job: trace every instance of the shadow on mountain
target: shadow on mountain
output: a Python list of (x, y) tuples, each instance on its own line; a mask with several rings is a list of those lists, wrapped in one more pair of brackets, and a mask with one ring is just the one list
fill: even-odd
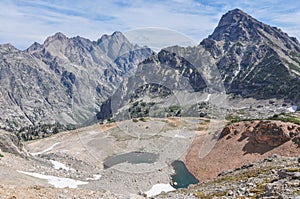
[(244, 155), (249, 154), (254, 154), (254, 153), (262, 155), (274, 149), (276, 147), (270, 146), (266, 144), (254, 143), (256, 142), (249, 139), (247, 143), (245, 145), (242, 150), (244, 151)]

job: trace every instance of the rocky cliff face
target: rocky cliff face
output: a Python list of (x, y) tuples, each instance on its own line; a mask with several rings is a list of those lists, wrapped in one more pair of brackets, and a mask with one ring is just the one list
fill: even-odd
[(283, 144), (288, 141), (292, 140), (299, 148), (300, 146), (299, 140), (300, 136), (300, 126), (296, 124), (291, 123), (287, 123), (279, 121), (271, 121), (265, 120), (267, 121), (262, 121), (242, 122), (230, 125), (224, 128), (220, 136), (221, 140), (224, 136), (226, 139), (230, 139), (240, 133), (242, 133), (242, 139), (248, 139), (253, 144), (261, 144), (266, 145), (272, 147), (276, 147)]
[[(135, 117), (148, 116), (193, 115), (197, 116), (207, 114), (201, 110), (207, 101), (213, 102), (214, 108), (226, 103), (221, 103), (226, 93), (259, 99), (281, 98), (293, 103), (300, 103), (300, 45), (297, 39), (290, 37), (279, 29), (260, 22), (240, 10), (236, 9), (225, 14), (212, 34), (198, 45), (193, 47), (169, 47), (155, 54), (148, 48), (140, 48), (132, 44), (119, 32), (109, 35), (104, 35), (95, 42), (81, 37), (68, 38), (60, 32), (46, 39), (43, 44), (35, 43), (25, 51), (20, 51), (9, 45), (0, 45), (0, 52), (1, 76), (0, 101), (2, 113), (0, 120), (0, 126), (9, 130), (17, 130), (25, 127), (52, 124), (51, 131), (55, 131), (55, 126), (72, 126), (88, 124), (94, 120), (108, 118), (114, 113), (118, 113), (122, 108)], [(156, 104), (160, 106), (157, 111)]]
[(288, 101), (299, 102), (300, 56), (300, 45), (296, 38), (290, 37), (279, 29), (265, 24), (256, 20), (239, 9), (235, 9), (225, 14), (222, 18), (212, 34), (206, 39), (204, 39), (197, 47), (181, 48), (176, 46), (167, 48), (167, 50), (185, 58), (203, 72), (208, 82), (212, 84), (221, 82), (212, 78), (212, 76), (219, 76), (226, 92), (238, 94), (244, 97), (253, 97), (257, 99), (280, 98), (286, 98)]
[[(151, 82), (166, 88), (168, 92), (176, 98), (174, 103), (167, 106), (181, 106), (181, 113), (193, 114), (199, 116), (213, 111), (204, 111), (200, 110), (198, 104), (203, 102), (202, 96), (206, 95), (219, 94), (210, 98), (215, 98), (215, 102), (207, 98), (214, 107), (220, 107), (227, 102), (221, 103), (224, 93), (236, 95), (243, 97), (251, 97), (259, 100), (275, 98), (282, 99), (292, 103), (300, 103), (299, 99), (300, 83), (300, 45), (296, 38), (290, 37), (279, 29), (265, 24), (256, 20), (239, 9), (235, 9), (225, 14), (221, 19), (218, 25), (210, 36), (202, 41), (198, 46), (190, 47), (185, 47), (173, 46), (162, 50), (156, 55), (145, 61), (140, 65), (136, 74), (129, 79), (124, 81), (124, 85), (113, 98), (117, 98), (116, 103), (110, 104), (115, 110), (110, 112), (117, 113), (119, 109), (125, 105), (135, 111), (137, 110), (149, 112), (150, 108), (147, 103), (144, 107), (130, 105), (132, 101), (145, 103), (145, 97), (150, 93), (144, 90), (147, 89), (158, 92), (162, 92), (162, 90), (142, 86)], [(173, 94), (181, 90), (186, 90), (185, 98)], [(128, 95), (137, 96), (137, 93), (133, 94), (137, 89), (140, 96), (133, 100), (129, 101)], [(158, 100), (165, 102), (173, 101), (167, 98)], [(147, 114), (136, 114), (135, 112), (134, 117), (139, 116), (147, 116)], [(187, 101), (190, 103), (191, 107), (184, 107)], [(193, 103), (191, 98), (197, 98)], [(158, 101), (153, 100), (157, 106)], [(145, 91), (140, 92), (141, 89)]]
[(23, 157), (28, 157), (29, 155), (23, 144), (15, 134), (11, 134), (11, 133), (0, 130), (0, 152), (13, 153), (11, 154), (17, 155)]
[(236, 9), (225, 14), (221, 19), (218, 25), (212, 34), (206, 39), (202, 41), (200, 45), (210, 52), (215, 61), (224, 82), (227, 92), (231, 92), (240, 94), (245, 97), (266, 98), (274, 97), (281, 98), (285, 97), (297, 101), (300, 95), (296, 94), (299, 89), (300, 65), (299, 67), (300, 45), (296, 38), (290, 37), (279, 29), (265, 24), (258, 21), (240, 10)]
[[(162, 50), (158, 54), (154, 54), (149, 58), (140, 63), (134, 74), (125, 79), (119, 88), (109, 99), (104, 105), (98, 115), (98, 119), (106, 119), (102, 116), (112, 116), (118, 120), (122, 120), (139, 117), (146, 117), (150, 116), (155, 117), (175, 116), (187, 115), (189, 116), (194, 115), (198, 116), (200, 113), (190, 111), (192, 105), (197, 104), (196, 94), (203, 91), (207, 86), (199, 71), (190, 63), (182, 57), (179, 56), (166, 50)], [(105, 114), (109, 112), (109, 115)]]
[(10, 45), (0, 45), (0, 86), (0, 95), (1, 113), (0, 123), (1, 127), (10, 130), (23, 130), (30, 131), (42, 125), (51, 125), (44, 131), (53, 132), (56, 127), (62, 128), (73, 126), (83, 125), (95, 119), (95, 115), (99, 111), (99, 107), (104, 100), (113, 93), (126, 75), (134, 72), (138, 63), (151, 55), (152, 51), (148, 48), (140, 48), (131, 44), (120, 32), (116, 32), (110, 36), (104, 35), (97, 41), (92, 41), (78, 36), (73, 38), (68, 38), (60, 32), (46, 39), (43, 44), (35, 43), (23, 52)]

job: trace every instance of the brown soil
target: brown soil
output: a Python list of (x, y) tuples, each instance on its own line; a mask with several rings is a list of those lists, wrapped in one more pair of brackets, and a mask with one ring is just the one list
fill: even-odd
[[(202, 145), (207, 135), (201, 135), (194, 140), (190, 149), (185, 159), (185, 162), (189, 170), (201, 181), (206, 181), (214, 179), (219, 173), (237, 168), (245, 164), (261, 160), (273, 154), (284, 156), (300, 156), (300, 147), (295, 142), (297, 137), (299, 141), (300, 134), (295, 137), (291, 137), (289, 141), (284, 141), (280, 146), (271, 146), (267, 144), (269, 142), (261, 143), (252, 138), (255, 137), (253, 132), (258, 132), (258, 135), (263, 135), (265, 141), (266, 135), (256, 128), (259, 128), (258, 124), (259, 120), (255, 122), (241, 122), (230, 127), (230, 131), (221, 136), (214, 147), (209, 154), (202, 158), (199, 156)], [(277, 122), (275, 126), (287, 129), (286, 126), (291, 125), (291, 123), (287, 123)], [(244, 129), (249, 129), (253, 131), (246, 133)]]

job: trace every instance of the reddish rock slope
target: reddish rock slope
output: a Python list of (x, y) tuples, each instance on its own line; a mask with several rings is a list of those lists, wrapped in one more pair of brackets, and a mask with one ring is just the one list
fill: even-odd
[(284, 156), (300, 156), (300, 126), (292, 123), (286, 123), (278, 121), (253, 121), (249, 122), (242, 122), (233, 124), (225, 127), (222, 131), (218, 141), (210, 153), (203, 158), (199, 157), (201, 147), (206, 135), (204, 135), (195, 139), (189, 152), (186, 157), (185, 161), (188, 168), (200, 181), (206, 181), (215, 178), (219, 173), (236, 168), (248, 163), (261, 160), (272, 154), (276, 154)]

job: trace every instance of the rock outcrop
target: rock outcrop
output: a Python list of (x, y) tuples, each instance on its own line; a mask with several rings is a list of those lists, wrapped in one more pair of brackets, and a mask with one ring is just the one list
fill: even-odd
[(23, 144), (18, 137), (14, 134), (0, 130), (0, 151), (14, 154), (19, 156), (24, 157), (28, 156), (28, 153)]
[(118, 87), (124, 77), (135, 71), (138, 63), (151, 55), (153, 51), (146, 47), (141, 48), (130, 43), (123, 34), (116, 31), (113, 35), (103, 35), (98, 41), (92, 41), (78, 36), (73, 38), (69, 38), (60, 32), (47, 38), (43, 44), (35, 43), (26, 50), (22, 51), (17, 49), (10, 44), (0, 45), (0, 105), (1, 109), (0, 124), (0, 128), (12, 131), (20, 131), (26, 133), (36, 133), (44, 132), (44, 134), (52, 133), (55, 128), (59, 130), (72, 128), (76, 126), (86, 125), (96, 120), (96, 115), (100, 110), (101, 103), (107, 99)]
[(197, 198), (298, 198), (300, 194), (299, 188), (300, 176), (299, 157), (285, 157), (274, 155), (272, 155), (260, 161), (257, 161), (250, 164), (246, 164), (236, 169), (221, 173), (217, 178), (209, 182), (203, 182), (196, 185), (192, 185), (186, 189), (181, 189), (174, 192), (170, 192), (166, 194), (162, 194), (155, 198), (169, 198), (173, 199), (186, 198), (192, 199)]
[(224, 128), (220, 136), (221, 140), (224, 136), (226, 140), (227, 139), (231, 139), (234, 135), (235, 136), (242, 134), (243, 139), (248, 138), (250, 142), (255, 143), (267, 145), (272, 147), (276, 147), (290, 140), (294, 141), (298, 146), (298, 140), (300, 136), (300, 125), (278, 121), (273, 121), (267, 120), (269, 121), (261, 121), (241, 122), (230, 125)]
[(237, 168), (245, 164), (249, 164), (255, 161), (261, 160), (273, 154), (276, 154), (282, 156), (289, 156), (294, 157), (300, 154), (299, 140), (300, 136), (299, 125), (287, 122), (275, 121), (257, 121), (240, 122), (229, 125), (215, 135), (216, 141), (210, 152), (205, 157), (200, 157), (201, 151), (206, 149), (202, 147), (209, 137), (210, 136), (202, 135), (196, 138), (192, 144), (191, 148), (185, 158), (185, 163), (192, 174), (200, 181), (206, 181), (213, 180), (219, 173)]
[[(297, 39), (289, 36), (281, 30), (258, 21), (249, 15), (238, 9), (230, 11), (223, 15), (218, 25), (210, 36), (202, 41), (198, 46), (186, 48), (176, 46), (167, 48), (167, 50), (184, 58), (197, 67), (199, 71), (205, 71), (206, 80), (213, 83), (217, 81), (210, 76), (220, 77), (227, 93), (233, 93), (245, 97), (252, 97), (257, 99), (284, 98), (289, 101), (299, 103), (300, 77), (300, 45)], [(217, 72), (213, 70), (216, 67)]]

